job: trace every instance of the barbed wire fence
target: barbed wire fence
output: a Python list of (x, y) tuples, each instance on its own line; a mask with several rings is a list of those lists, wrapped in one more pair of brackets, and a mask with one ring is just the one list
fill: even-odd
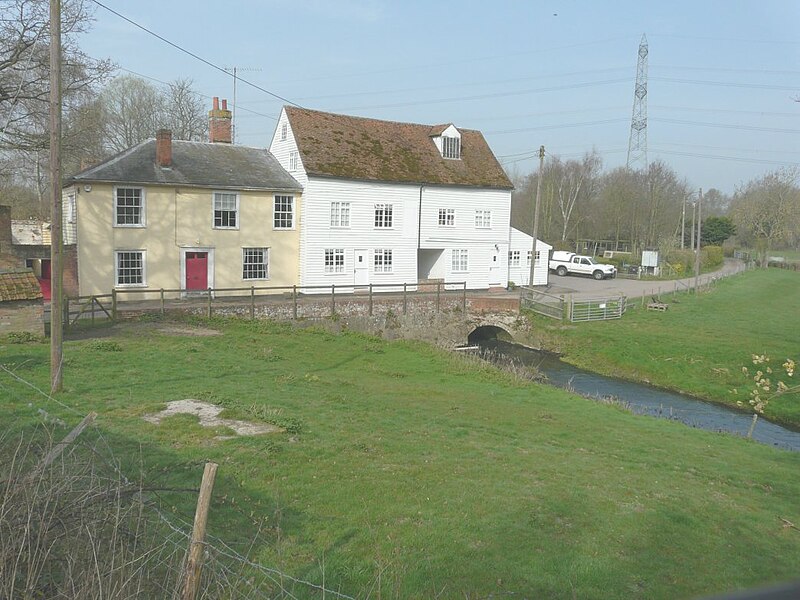
[[(0, 598), (63, 595), (69, 597), (128, 598), (149, 597), (180, 599), (193, 523), (176, 513), (165, 512), (162, 494), (197, 494), (197, 489), (179, 489), (145, 483), (143, 476), (127, 477), (103, 428), (93, 425), (69, 444), (51, 465), (37, 473), (42, 460), (60, 440), (70, 417), (83, 420), (88, 416), (48, 393), (4, 364), (0, 364), (0, 392), (8, 401), (28, 409), (5, 423), (0, 431)], [(324, 584), (324, 563), (321, 567), (323, 584), (262, 564), (248, 554), (267, 542), (260, 527), (241, 551), (216, 535), (207, 535), (203, 547), (204, 562), (198, 599), (238, 598), (249, 599), (357, 599), (339, 589), (332, 589)], [(241, 508), (229, 507), (247, 518)], [(63, 414), (56, 416), (52, 407), (58, 407)]]

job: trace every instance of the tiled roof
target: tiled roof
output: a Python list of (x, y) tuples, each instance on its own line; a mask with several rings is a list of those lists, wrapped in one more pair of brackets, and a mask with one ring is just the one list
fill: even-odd
[(41, 299), (42, 295), (38, 280), (32, 271), (28, 270), (15, 270), (17, 271), (0, 272), (0, 302), (5, 301), (9, 301), (32, 300)]
[(89, 182), (99, 182), (177, 185), (231, 189), (245, 189), (291, 191), (302, 191), (300, 184), (280, 166), (278, 162), (267, 150), (226, 144), (172, 140), (172, 166), (165, 169), (156, 164), (156, 142), (151, 138), (95, 166), (76, 174), (66, 184)]
[(443, 159), (431, 136), (441, 133), (449, 125), (435, 126), (385, 121), (329, 113), (287, 106), (286, 110), (305, 170), (310, 175), (373, 181), (448, 185), (512, 189), (512, 184), (479, 131), (461, 129), (461, 160)]

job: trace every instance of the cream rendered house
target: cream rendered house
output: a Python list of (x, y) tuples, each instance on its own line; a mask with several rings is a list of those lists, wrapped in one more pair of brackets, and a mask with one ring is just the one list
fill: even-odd
[[(64, 188), (65, 244), (76, 244), (80, 295), (106, 294), (113, 290), (152, 290), (151, 298), (162, 289), (179, 290), (184, 294), (213, 289), (296, 285), (299, 281), (301, 185), (281, 167), (267, 150), (230, 145), (230, 127), (227, 135), (211, 143), (172, 141), (170, 131), (160, 130), (156, 140), (148, 140), (98, 165), (74, 175)], [(211, 111), (213, 140), (215, 112), (229, 119), (229, 111), (217, 107), (215, 98), (215, 109)]]

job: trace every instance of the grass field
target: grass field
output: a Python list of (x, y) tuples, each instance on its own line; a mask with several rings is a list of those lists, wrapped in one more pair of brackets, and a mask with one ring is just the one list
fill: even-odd
[[(208, 529), (264, 564), (360, 598), (686, 598), (800, 576), (800, 534), (781, 519), (800, 524), (800, 453), (779, 451), (740, 439), (696, 430), (671, 422), (638, 416), (512, 376), (422, 344), (387, 342), (352, 333), (339, 335), (276, 324), (213, 320), (207, 321), (134, 323), (103, 330), (104, 337), (66, 343), (65, 390), (58, 400), (80, 412), (99, 411), (98, 426), (128, 471), (173, 487), (197, 487), (205, 459), (221, 463)], [(218, 441), (219, 430), (202, 429), (192, 416), (176, 416), (154, 426), (140, 416), (161, 409), (167, 401), (188, 398), (203, 399), (225, 406), (228, 416), (278, 422), (288, 433)], [(19, 429), (37, 420), (39, 407), (73, 425), (79, 417), (0, 371), (0, 420)], [(46, 388), (48, 347), (42, 344), (2, 344), (0, 362), (28, 383)], [(188, 493), (164, 497), (165, 507), (190, 522), (196, 495)], [(639, 314), (630, 321), (646, 324), (652, 315)]]
[[(742, 365), (756, 371), (751, 362), (751, 354), (768, 354), (773, 368), (780, 371), (780, 365), (788, 358), (800, 361), (800, 273), (777, 269), (759, 269), (721, 280), (711, 292), (696, 297), (684, 295), (663, 298), (670, 306), (666, 312), (648, 311), (634, 306), (621, 320), (563, 325), (535, 316), (530, 317), (545, 346), (563, 353), (566, 361), (596, 372), (640, 381), (645, 380), (657, 385), (734, 406), (738, 400), (747, 404), (752, 382), (741, 373)], [(766, 416), (800, 428), (800, 394), (794, 393), (777, 398), (767, 406)]]

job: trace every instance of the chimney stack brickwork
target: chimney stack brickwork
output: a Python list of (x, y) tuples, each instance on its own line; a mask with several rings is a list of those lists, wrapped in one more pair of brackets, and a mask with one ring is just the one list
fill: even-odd
[(156, 135), (156, 162), (159, 167), (170, 167), (172, 164), (172, 131), (165, 129), (160, 129)]
[(227, 99), (222, 99), (222, 108), (219, 107), (219, 97), (213, 97), (213, 108), (209, 112), (209, 141), (212, 143), (223, 143), (232, 144), (232, 112), (227, 109)]

